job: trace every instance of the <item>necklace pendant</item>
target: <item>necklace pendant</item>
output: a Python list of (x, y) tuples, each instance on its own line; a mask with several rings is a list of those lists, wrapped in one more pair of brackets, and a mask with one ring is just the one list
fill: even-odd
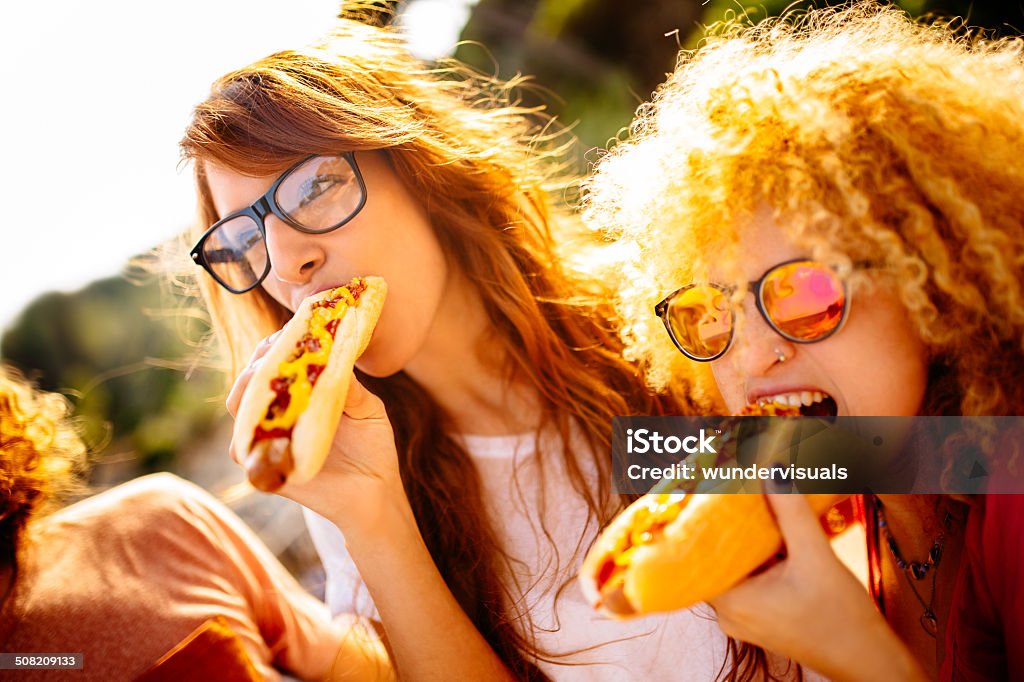
[(938, 626), (937, 618), (931, 610), (927, 610), (920, 616), (920, 622), (922, 627), (929, 636), (933, 638), (937, 638)]
[(911, 572), (914, 578), (919, 581), (923, 579), (928, 573), (930, 566), (928, 563), (912, 562), (910, 565)]

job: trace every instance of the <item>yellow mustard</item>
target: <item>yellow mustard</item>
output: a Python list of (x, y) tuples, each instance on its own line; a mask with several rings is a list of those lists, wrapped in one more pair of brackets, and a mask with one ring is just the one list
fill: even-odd
[(639, 546), (653, 542), (661, 530), (679, 516), (687, 500), (681, 495), (673, 500), (671, 494), (648, 495), (644, 505), (636, 513), (633, 520), (633, 527), (619, 539), (615, 549), (615, 564), (619, 566), (625, 566), (630, 563), (634, 550)]
[(277, 377), (292, 379), (288, 391), (291, 397), (287, 409), (275, 417), (262, 419), (260, 426), (265, 430), (291, 428), (307, 406), (313, 386), (308, 377), (308, 369), (310, 365), (326, 365), (334, 340), (326, 327), (331, 320), (343, 318), (349, 307), (355, 304), (354, 298), (346, 287), (340, 287), (333, 290), (328, 298), (340, 298), (333, 308), (327, 307), (315, 307), (311, 315), (307, 332), (314, 339), (319, 342), (320, 348), (311, 352), (303, 351), (299, 356), (290, 358), (280, 363)]

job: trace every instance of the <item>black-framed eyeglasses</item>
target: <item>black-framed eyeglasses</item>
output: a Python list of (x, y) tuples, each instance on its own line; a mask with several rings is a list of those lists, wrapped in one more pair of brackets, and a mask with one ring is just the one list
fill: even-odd
[[(807, 259), (796, 259), (772, 266), (757, 280), (748, 283), (749, 291), (753, 292), (758, 311), (775, 332), (794, 343), (812, 343), (824, 340), (839, 331), (848, 314), (850, 298), (846, 284), (830, 265)], [(682, 353), (691, 359), (703, 362), (715, 360), (727, 352), (733, 339), (735, 323), (731, 288), (715, 283), (693, 283), (676, 290), (655, 306), (655, 314), (661, 318), (673, 342)], [(857, 263), (855, 267), (870, 267), (870, 263)]]
[(219, 284), (233, 293), (244, 293), (258, 286), (270, 272), (271, 264), (266, 242), (265, 218), (272, 214), (296, 230), (311, 234), (323, 234), (342, 227), (357, 215), (366, 203), (366, 187), (352, 151), (333, 155), (310, 155), (282, 173), (263, 196), (252, 204), (217, 221), (201, 237), (191, 252), (192, 260), (203, 267)]

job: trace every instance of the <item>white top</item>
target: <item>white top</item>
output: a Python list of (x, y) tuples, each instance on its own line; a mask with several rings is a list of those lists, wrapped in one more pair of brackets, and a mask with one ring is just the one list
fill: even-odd
[[(714, 680), (726, 656), (726, 640), (708, 606), (624, 621), (612, 621), (594, 611), (586, 601), (576, 579), (555, 599), (556, 591), (577, 573), (583, 557), (596, 535), (596, 524), (588, 518), (587, 504), (572, 487), (566, 474), (560, 438), (542, 440), (545, 468), (541, 477), (534, 435), (519, 436), (463, 436), (464, 444), (479, 470), (492, 519), (513, 562), (512, 593), (525, 595), (538, 645), (544, 651), (571, 654), (561, 660), (588, 664), (571, 666), (539, 661), (538, 666), (555, 680), (621, 681), (626, 680)], [(326, 601), (333, 614), (352, 612), (380, 620), (372, 600), (347, 551), (342, 534), (334, 524), (306, 509), (307, 526), (325, 567), (327, 578)], [(573, 451), (583, 453), (590, 451), (583, 445)], [(589, 476), (596, 475), (591, 462)]]

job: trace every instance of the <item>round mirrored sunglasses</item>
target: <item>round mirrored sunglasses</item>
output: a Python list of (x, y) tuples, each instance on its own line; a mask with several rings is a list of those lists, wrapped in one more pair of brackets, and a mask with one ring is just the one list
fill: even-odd
[[(748, 283), (749, 289), (754, 295), (758, 311), (772, 329), (785, 338), (796, 343), (811, 343), (824, 340), (839, 330), (848, 313), (849, 299), (846, 285), (832, 267), (814, 260), (800, 259), (778, 264), (767, 270), (758, 280)], [(662, 320), (673, 342), (682, 353), (693, 360), (705, 362), (717, 359), (726, 353), (733, 339), (736, 315), (731, 303), (732, 292), (730, 288), (714, 283), (693, 283), (678, 289), (656, 305), (655, 312)]]

